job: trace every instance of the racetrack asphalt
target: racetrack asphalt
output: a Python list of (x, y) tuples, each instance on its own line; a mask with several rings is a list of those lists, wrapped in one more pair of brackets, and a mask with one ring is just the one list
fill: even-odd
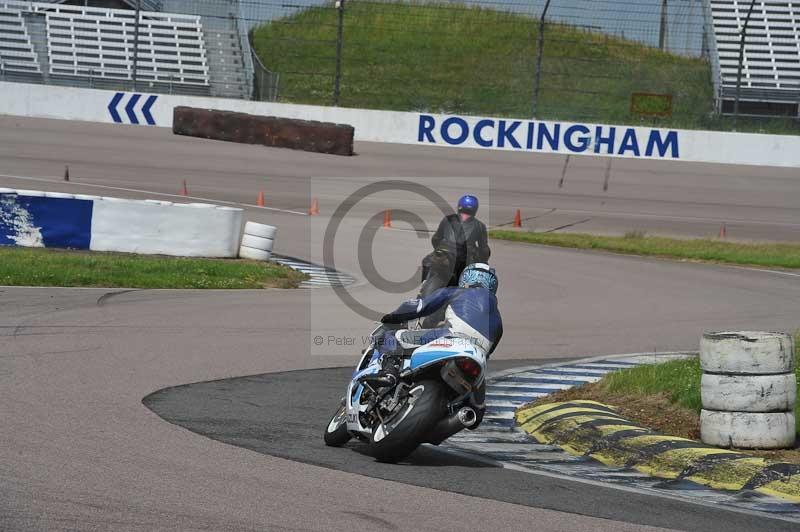
[[(145, 398), (144, 404), (169, 421), (215, 440), (269, 455), (377, 478), (538, 508), (545, 508), (623, 522), (685, 530), (701, 530), (709, 532), (797, 530), (797, 524), (750, 514), (737, 513), (631, 491), (620, 492), (610, 487), (586, 484), (497, 467), (485, 461), (448, 453), (425, 445), (399, 465), (380, 464), (371, 458), (363, 445), (352, 441), (343, 448), (331, 448), (324, 445), (321, 434), (338, 402), (351, 373), (349, 368), (338, 368), (266, 374), (190, 384), (159, 391)], [(293, 400), (299, 390), (303, 390), (302, 400)]]
[[(693, 530), (670, 502), (650, 498), (642, 511), (674, 520), (641, 520), (633, 510), (609, 515), (587, 510), (612, 507), (625, 501), (566, 481), (537, 480), (542, 500), (561, 493), (564, 505), (523, 505), (383, 480), (265, 455), (214, 441), (165, 422), (140, 403), (143, 397), (163, 388), (225, 378), (354, 364), (357, 353), (347, 349), (336, 355), (314, 350), (310, 339), (319, 332), (358, 336), (368, 333), (371, 321), (347, 311), (332, 291), (186, 291), (0, 288), (0, 400), (4, 425), (0, 438), (0, 530), (314, 530), (349, 529), (450, 530), (465, 528), (516, 530), (649, 530), (641, 522)], [(0, 117), (0, 175), (0, 186), (136, 197), (178, 192), (182, 178), (188, 180), (191, 194), (212, 199), (252, 203), (266, 176), (268, 203), (277, 208), (305, 210), (311, 195), (310, 175), (333, 175), (319, 218), (247, 208), (247, 218), (279, 226), (276, 252), (315, 260), (314, 233), (327, 223), (338, 185), (352, 175), (361, 183), (379, 176), (494, 175), (490, 221), (501, 224), (520, 200), (544, 213), (552, 209), (591, 211), (594, 229), (618, 232), (662, 226), (667, 233), (704, 235), (724, 221), (746, 238), (796, 239), (800, 216), (797, 178), (788, 170), (618, 161), (607, 194), (602, 194), (602, 162), (576, 158), (562, 190), (557, 187), (564, 158), (359, 143), (359, 156), (348, 159), (174, 137), (166, 130)], [(502, 276), (500, 298), (507, 332), (495, 360), (524, 360), (695, 348), (702, 330), (747, 328), (790, 329), (798, 327), (799, 278), (777, 273), (494, 242), (492, 260)], [(385, 231), (374, 245), (388, 276), (406, 277), (426, 251), (426, 243), (407, 231)], [(395, 306), (403, 294), (386, 294), (362, 282), (352, 293), (385, 309)], [(359, 277), (357, 253), (346, 254), (336, 266)], [(355, 233), (374, 212), (364, 208), (343, 232)], [(305, 390), (293, 389), (286, 403), (303, 407)], [(294, 427), (319, 435), (304, 418), (292, 421)], [(267, 424), (277, 419), (271, 409), (258, 409)], [(70, 165), (71, 183), (60, 181), (65, 163)], [(330, 409), (321, 407), (310, 415), (327, 418)], [(580, 219), (568, 211), (560, 222)], [(430, 468), (430, 476), (442, 476), (442, 468)]]

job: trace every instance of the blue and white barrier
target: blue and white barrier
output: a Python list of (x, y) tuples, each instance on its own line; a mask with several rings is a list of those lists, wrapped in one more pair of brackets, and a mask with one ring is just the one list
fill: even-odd
[(236, 208), (196, 203), (182, 204), (153, 200), (137, 200), (25, 190), (0, 188), (0, 245), (110, 251), (194, 257), (236, 257), (238, 252), (244, 211)]
[(108, 123), (125, 123), (119, 109), (130, 109), (129, 123), (172, 128), (173, 108), (182, 106), (240, 112), (250, 114), (349, 124), (355, 128), (355, 140), (439, 147), (450, 147), (544, 153), (692, 162), (787, 167), (800, 167), (800, 136), (774, 135), (624, 126), (616, 125), (488, 117), (464, 116), (328, 107), (175, 95), (155, 95), (29, 84), (0, 82), (0, 114)]

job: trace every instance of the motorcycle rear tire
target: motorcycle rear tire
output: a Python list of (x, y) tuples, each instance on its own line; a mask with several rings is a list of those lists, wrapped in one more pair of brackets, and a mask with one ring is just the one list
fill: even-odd
[(346, 408), (343, 403), (337, 410), (327, 426), (324, 435), (324, 441), (327, 446), (340, 447), (346, 444), (351, 438), (351, 436), (347, 428), (346, 417)]
[(392, 429), (390, 433), (377, 442), (374, 438), (377, 427), (373, 430), (370, 448), (372, 456), (379, 462), (394, 463), (401, 461), (413, 452), (425, 440), (428, 433), (442, 417), (446, 410), (446, 399), (442, 383), (437, 381), (429, 380), (419, 382), (416, 386), (424, 386), (422, 394), (415, 402), (411, 410), (400, 423)]

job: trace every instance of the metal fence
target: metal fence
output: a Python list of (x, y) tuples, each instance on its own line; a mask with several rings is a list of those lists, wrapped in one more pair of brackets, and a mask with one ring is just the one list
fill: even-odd
[(708, 43), (708, 27), (702, 1), (698, 0), (476, 0), (430, 3), (345, 0), (286, 11), (276, 5), (261, 4), (266, 22), (254, 30), (253, 46), (267, 68), (281, 74), (280, 99), (301, 103), (453, 113), (640, 123), (674, 123), (688, 127), (703, 127), (714, 115), (715, 103)]
[[(755, 30), (760, 41), (771, 7), (745, 0), (301, 0), (122, 0), (132, 9), (157, 9), (163, 13), (191, 14), (200, 17), (206, 47), (209, 82), (207, 93), (215, 96), (383, 109), (659, 125), (694, 128), (748, 127), (722, 115), (750, 115), (755, 106), (736, 103), (770, 96), (768, 88), (754, 84), (756, 52), (739, 54), (740, 76), (731, 77), (731, 46), (749, 50), (748, 31)], [(134, 68), (133, 79), (116, 83), (118, 88), (196, 94), (199, 88), (173, 83), (140, 82)], [(731, 8), (735, 14), (731, 29), (740, 45), (716, 42)], [(758, 122), (752, 127), (794, 132), (796, 121)], [(784, 113), (798, 115), (792, 87), (783, 86)], [(72, 83), (106, 87), (111, 81), (92, 77)], [(32, 48), (46, 61), (47, 44), (32, 39)], [(51, 77), (43, 64), (42, 82), (67, 84), (71, 81)], [(0, 49), (0, 77), (13, 77)], [(746, 25), (746, 12), (753, 3), (760, 14)], [(136, 43), (127, 43), (127, 51), (134, 54), (133, 64), (139, 64)], [(87, 6), (106, 6), (106, 0), (83, 0)], [(793, 60), (800, 63), (800, 49)]]
[[(664, 125), (692, 128), (731, 129), (738, 125), (730, 116), (741, 111), (723, 103), (732, 97), (730, 76), (723, 76), (727, 65), (720, 63), (711, 4), (737, 3), (733, 0), (474, 0), (428, 2), (343, 0), (324, 3), (310, 2), (302, 7), (253, 1), (253, 18), (264, 20), (253, 30), (253, 47), (267, 69), (281, 75), (279, 99), (299, 103), (420, 111)], [(744, 129), (796, 132), (796, 120), (756, 120), (738, 124)], [(797, 117), (797, 107), (787, 106), (784, 113)], [(751, 74), (743, 58), (746, 79)], [(754, 94), (742, 92), (740, 99)]]

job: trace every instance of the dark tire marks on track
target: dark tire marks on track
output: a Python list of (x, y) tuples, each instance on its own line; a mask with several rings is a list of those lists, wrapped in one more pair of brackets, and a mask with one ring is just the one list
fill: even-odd
[[(703, 530), (708, 532), (797, 530), (796, 524), (636, 493), (500, 468), (487, 461), (462, 455), (454, 455), (429, 446), (421, 448), (399, 466), (379, 463), (366, 454), (364, 446), (353, 442), (342, 448), (327, 448), (322, 441), (322, 431), (349, 378), (351, 368), (336, 368), (265, 374), (190, 384), (160, 390), (144, 398), (143, 403), (165, 420), (215, 440), (264, 454), (382, 479), (528, 506), (620, 521), (683, 530)], [(495, 364), (493, 370), (503, 369), (500, 364)]]

